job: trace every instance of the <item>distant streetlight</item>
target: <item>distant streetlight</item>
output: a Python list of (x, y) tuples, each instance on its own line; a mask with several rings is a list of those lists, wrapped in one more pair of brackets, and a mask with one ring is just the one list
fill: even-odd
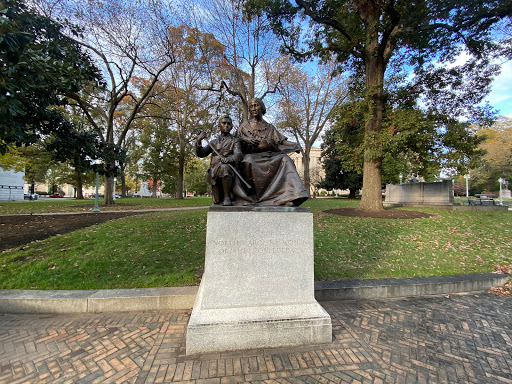
[(113, 200), (117, 199), (116, 198), (116, 179), (114, 176), (114, 185)]
[(399, 175), (400, 180), (400, 184), (402, 184), (403, 176), (403, 175), (401, 172)]
[(470, 179), (470, 175), (469, 174), (465, 174), (467, 175), (464, 175), (464, 177), (466, 180), (466, 197), (469, 197), (468, 181)]
[(500, 187), (499, 198), (500, 196), (500, 205), (503, 205), (502, 200), (502, 184), (503, 184), (505, 180), (502, 178), (501, 178), (497, 181), (499, 181)]
[[(92, 212), (97, 213), (101, 212), (98, 206), (99, 192), (99, 190), (98, 192), (99, 186), (99, 175), (98, 168), (96, 168), (96, 186), (95, 201), (95, 205), (92, 211)], [(101, 161), (99, 160), (95, 160), (94, 159), (93, 164), (97, 165), (101, 164)]]

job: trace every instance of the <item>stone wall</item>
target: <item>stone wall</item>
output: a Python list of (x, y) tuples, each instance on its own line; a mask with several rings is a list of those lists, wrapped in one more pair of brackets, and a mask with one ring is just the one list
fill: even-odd
[(6, 171), (0, 168), (0, 201), (24, 200), (24, 189), (23, 191), (24, 179), (23, 181), (24, 173), (22, 172), (10, 171)]
[(440, 206), (453, 205), (454, 200), (453, 191), (453, 180), (445, 180), (440, 182), (430, 182), (408, 183), (396, 185), (390, 184), (386, 185), (386, 195), (384, 205), (423, 205)]

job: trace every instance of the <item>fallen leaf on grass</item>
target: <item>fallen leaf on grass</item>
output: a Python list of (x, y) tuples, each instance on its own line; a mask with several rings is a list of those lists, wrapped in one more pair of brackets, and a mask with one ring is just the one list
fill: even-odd
[(495, 273), (500, 274), (507, 274), (512, 275), (512, 264), (510, 265), (499, 265), (495, 266)]

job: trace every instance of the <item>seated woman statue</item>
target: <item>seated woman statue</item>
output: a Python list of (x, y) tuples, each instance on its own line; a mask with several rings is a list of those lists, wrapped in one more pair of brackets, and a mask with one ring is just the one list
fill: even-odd
[(255, 98), (250, 101), (249, 110), (251, 118), (241, 124), (236, 134), (241, 143), (244, 156), (239, 165), (244, 179), (253, 187), (245, 191), (253, 202), (260, 205), (275, 205), (298, 206), (308, 199), (308, 194), (292, 160), (287, 153), (300, 151), (300, 146), (296, 143), (288, 141), (286, 137), (279, 133), (274, 126), (263, 119), (266, 109), (262, 100)]

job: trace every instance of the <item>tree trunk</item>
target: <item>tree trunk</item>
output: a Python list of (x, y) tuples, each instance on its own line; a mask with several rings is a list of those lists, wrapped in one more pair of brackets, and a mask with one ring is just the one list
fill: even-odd
[(176, 197), (178, 199), (183, 199), (184, 197), (183, 193), (184, 183), (184, 158), (182, 161), (181, 155), (179, 160), (178, 179)]
[(303, 166), (303, 178), (305, 188), (309, 196), (311, 197), (311, 193), (310, 164), (310, 148), (305, 148), (303, 152), (303, 156), (302, 160)]
[(115, 204), (115, 202), (113, 198), (113, 177), (104, 177), (105, 182), (104, 191), (104, 204), (107, 205), (111, 205)]
[(382, 184), (381, 186), (382, 174), (381, 170), (382, 160), (371, 162), (365, 161), (363, 172), (363, 185), (361, 201), (358, 208), (362, 210), (375, 211), (383, 210), (382, 197)]
[[(115, 200), (113, 196), (114, 192), (114, 176), (108, 177), (104, 176), (104, 205), (115, 205)], [(115, 109), (115, 106), (111, 103), (110, 105), (108, 125), (106, 139), (107, 143), (114, 144), (114, 122), (113, 118)], [(103, 165), (107, 168), (104, 169), (108, 169), (115, 164), (106, 161), (107, 162)]]
[(242, 106), (242, 122), (248, 121), (249, 117), (249, 115), (248, 102), (246, 102), (241, 98), (240, 98)]
[(125, 172), (121, 173), (121, 184), (122, 182), (121, 191), (121, 196), (124, 198), (128, 197), (127, 196), (126, 179), (126, 177), (124, 173)]
[(77, 176), (76, 195), (76, 199), (78, 200), (82, 200), (84, 199), (83, 192), (83, 185), (82, 174), (77, 167), (76, 169), (75, 167), (76, 176)]
[(121, 166), (123, 167), (120, 167), (121, 188), (121, 197), (125, 198), (127, 197), (126, 182), (125, 169), (125, 165)]
[(152, 198), (157, 198), (157, 190), (158, 180), (155, 178), (153, 178), (153, 183), (152, 194)]
[(357, 191), (354, 187), (353, 189), (349, 189), (349, 194), (348, 198), (351, 199), (356, 199), (356, 191)]
[(362, 210), (377, 211), (383, 210), (382, 197), (382, 155), (379, 156), (375, 151), (378, 150), (379, 143), (366, 141), (369, 137), (373, 140), (378, 140), (378, 135), (382, 128), (383, 106), (383, 93), (385, 65), (382, 58), (375, 53), (379, 42), (375, 40), (374, 44), (369, 44), (365, 57), (365, 82), (367, 94), (368, 110), (370, 116), (365, 125), (365, 148), (363, 174), (363, 184), (361, 201), (358, 208)]
[(184, 176), (185, 156), (185, 141), (183, 137), (180, 141), (179, 163), (178, 172), (178, 179), (176, 197), (178, 199), (183, 199)]

